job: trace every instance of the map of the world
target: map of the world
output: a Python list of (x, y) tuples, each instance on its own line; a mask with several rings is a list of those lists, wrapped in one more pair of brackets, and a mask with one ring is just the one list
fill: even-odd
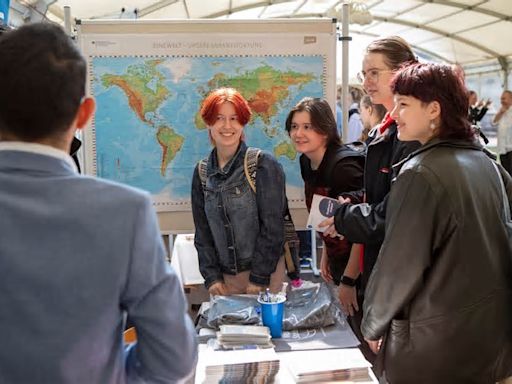
[(247, 144), (271, 152), (283, 165), (286, 175), (288, 196), (292, 200), (300, 200), (303, 195), (298, 156), (289, 140), (284, 124), (289, 110), (305, 96), (324, 97), (324, 58), (320, 56), (296, 56), (240, 57), (93, 57), (91, 63), (91, 90), (97, 101), (98, 106), (94, 123), (94, 152), (97, 176), (147, 190), (153, 195), (157, 204), (170, 210), (181, 209), (189, 203), (192, 175), (197, 162), (208, 155), (211, 149), (206, 128), (200, 117), (198, 111), (203, 100), (210, 90), (223, 86), (236, 87), (248, 101), (254, 115), (244, 130)]

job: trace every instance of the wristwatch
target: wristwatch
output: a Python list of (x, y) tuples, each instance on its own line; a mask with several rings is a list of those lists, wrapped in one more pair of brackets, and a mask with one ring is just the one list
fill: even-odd
[(343, 275), (340, 280), (341, 284), (343, 284), (347, 286), (354, 287), (355, 287), (356, 283), (356, 280), (345, 275)]

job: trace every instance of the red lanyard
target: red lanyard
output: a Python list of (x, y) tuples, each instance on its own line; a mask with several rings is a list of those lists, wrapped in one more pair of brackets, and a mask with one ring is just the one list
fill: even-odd
[(394, 119), (393, 121), (388, 111), (384, 117), (379, 128), (380, 135), (381, 134), (383, 134), (390, 125), (394, 123)]

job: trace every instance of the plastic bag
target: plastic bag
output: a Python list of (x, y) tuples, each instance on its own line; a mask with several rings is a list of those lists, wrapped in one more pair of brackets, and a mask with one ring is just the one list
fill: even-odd
[[(283, 329), (287, 331), (291, 330), (307, 328), (317, 328), (334, 324), (335, 323), (336, 311), (329, 289), (324, 283), (320, 283), (307, 288), (292, 290), (287, 294), (287, 300), (285, 304), (283, 320)], [(252, 325), (261, 324), (260, 309), (256, 296), (248, 295), (234, 295), (230, 296), (213, 296), (210, 301), (211, 306), (207, 314), (207, 323), (208, 327), (218, 329), (219, 326), (225, 324), (239, 324)]]
[(288, 331), (291, 330), (307, 328), (317, 328), (335, 324), (336, 309), (333, 305), (330, 291), (324, 283), (320, 283), (318, 286), (314, 286), (307, 288), (292, 290), (288, 293), (284, 311), (283, 325), (283, 329)]
[(209, 327), (218, 329), (220, 325), (227, 324), (252, 325), (258, 325), (261, 321), (259, 311), (259, 305), (255, 296), (251, 295), (234, 295), (230, 296), (212, 296), (210, 300), (210, 308), (208, 312), (208, 319), (207, 323)]

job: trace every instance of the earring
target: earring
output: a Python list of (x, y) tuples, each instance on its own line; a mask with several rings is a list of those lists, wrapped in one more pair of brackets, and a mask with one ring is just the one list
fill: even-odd
[(434, 122), (432, 121), (430, 124), (430, 128), (433, 132), (436, 128), (436, 126)]

